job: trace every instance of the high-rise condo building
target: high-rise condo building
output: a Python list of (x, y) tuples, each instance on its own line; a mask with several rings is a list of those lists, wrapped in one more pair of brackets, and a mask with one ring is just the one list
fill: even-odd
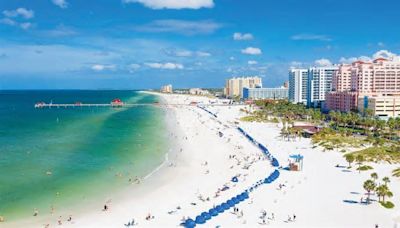
[(315, 67), (309, 68), (308, 72), (308, 76), (307, 99), (307, 106), (312, 107), (322, 107), (325, 100), (326, 94), (332, 91), (332, 80), (333, 76), (338, 70), (338, 66), (331, 66), (327, 67)]
[(290, 101), (294, 103), (302, 103), (306, 104), (307, 100), (308, 75), (308, 69), (294, 68), (293, 68), (289, 70), (289, 101)]

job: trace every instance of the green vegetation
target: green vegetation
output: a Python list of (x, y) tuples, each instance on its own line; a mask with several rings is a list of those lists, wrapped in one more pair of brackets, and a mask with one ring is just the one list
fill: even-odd
[(364, 165), (357, 168), (358, 171), (364, 171), (371, 170), (374, 168), (372, 166)]
[(392, 175), (395, 177), (400, 177), (400, 168), (396, 168), (398, 169), (394, 169), (392, 172)]
[(349, 164), (348, 168), (351, 168), (351, 164), (355, 161), (355, 159), (354, 155), (350, 154), (346, 154), (348, 155), (345, 155), (346, 160)]
[(380, 204), (384, 207), (388, 209), (390, 209), (394, 208), (395, 205), (391, 202), (389, 201), (385, 201), (387, 202), (380, 202)]
[(338, 132), (331, 128), (324, 128), (319, 132), (312, 137), (312, 143), (322, 147), (327, 150), (340, 149), (338, 148), (351, 147), (355, 148), (359, 147), (364, 144), (364, 140), (362, 138), (353, 136)]
[(386, 197), (389, 198), (393, 197), (393, 193), (389, 190), (388, 183), (390, 183), (390, 179), (388, 177), (384, 177), (382, 180), (385, 184), (381, 185), (377, 183), (378, 178), (378, 174), (376, 173), (372, 173), (370, 177), (374, 180), (367, 180), (364, 182), (363, 187), (367, 192), (368, 197), (367, 200), (368, 205), (370, 203), (370, 199), (371, 193), (372, 192), (374, 191), (378, 197), (378, 201), (383, 207), (388, 208), (393, 208), (394, 204), (393, 203), (389, 201), (385, 201)]
[(282, 100), (259, 100), (254, 103), (260, 109), (253, 112), (244, 111), (249, 115), (240, 120), (246, 121), (269, 122), (279, 122), (287, 123), (288, 126), (281, 130), (281, 136), (289, 140), (297, 137), (301, 137), (302, 132), (295, 129), (290, 129), (295, 121), (304, 121), (313, 123), (324, 127), (321, 131), (311, 137), (315, 146), (320, 146), (327, 150), (334, 150), (344, 152), (349, 148), (359, 148), (363, 146), (370, 147), (353, 153), (354, 157), (360, 154), (369, 162), (387, 161), (391, 163), (396, 162), (400, 162), (400, 118), (389, 118), (387, 121), (379, 119), (373, 116), (371, 110), (367, 110), (363, 113), (352, 112), (354, 111), (344, 113), (340, 112), (332, 111), (327, 114), (321, 113), (319, 109), (306, 108), (303, 104), (293, 104), (290, 102)]
[(366, 161), (371, 162), (386, 161), (390, 163), (396, 163), (400, 162), (400, 151), (398, 147), (388, 146), (373, 146), (369, 148), (367, 148), (356, 152), (350, 153), (355, 156), (362, 155), (364, 156)]
[(367, 198), (367, 203), (370, 203), (370, 196), (372, 191), (375, 190), (376, 186), (375, 182), (371, 180), (368, 180), (364, 182), (363, 187), (367, 192), (368, 197)]

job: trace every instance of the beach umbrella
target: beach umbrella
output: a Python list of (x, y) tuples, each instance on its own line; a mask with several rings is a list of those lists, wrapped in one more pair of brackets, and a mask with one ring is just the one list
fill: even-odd
[(192, 219), (191, 220), (190, 218), (186, 220), (184, 224), (184, 227), (187, 228), (194, 228), (196, 226), (196, 222)]
[(237, 198), (239, 201), (243, 201), (244, 199), (241, 194), (237, 196)]
[(231, 207), (226, 203), (222, 203), (222, 208), (225, 210), (227, 210)]
[(224, 210), (221, 205), (220, 205), (216, 206), (216, 208), (217, 212), (221, 213), (225, 211)]
[(207, 220), (211, 219), (211, 215), (207, 212), (203, 212), (202, 214), (201, 212), (201, 216), (206, 220)]
[(200, 215), (196, 217), (195, 222), (198, 224), (204, 224), (206, 221), (204, 217)]
[(213, 208), (209, 210), (209, 214), (212, 216), (217, 216), (218, 215), (218, 211), (214, 208)]
[(235, 204), (232, 199), (231, 199), (226, 202), (230, 207), (233, 207)]
[(232, 178), (231, 181), (234, 182), (238, 182), (238, 178), (236, 176)]
[(241, 201), (236, 197), (233, 197), (232, 200), (235, 204), (237, 204)]
[(243, 193), (245, 194), (245, 199), (248, 199), (249, 198), (249, 194), (247, 192)]

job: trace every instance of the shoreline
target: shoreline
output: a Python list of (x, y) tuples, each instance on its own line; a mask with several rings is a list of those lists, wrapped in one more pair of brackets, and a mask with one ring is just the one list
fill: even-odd
[[(0, 224), (5, 227), (24, 227), (28, 226), (39, 227), (43, 227), (43, 224), (51, 224), (56, 226), (56, 221), (60, 213), (64, 221), (73, 209), (74, 213), (72, 217), (74, 218), (85, 214), (89, 214), (97, 209), (101, 210), (103, 203), (98, 203), (98, 207), (94, 207), (91, 205), (78, 205), (78, 207), (74, 207), (73, 205), (67, 205), (66, 208), (61, 209), (57, 208), (57, 211), (54, 216), (50, 214), (42, 215), (40, 217), (27, 217), (19, 218), (10, 222), (6, 221)], [(177, 142), (173, 141), (169, 141), (167, 144), (169, 149), (165, 151), (162, 155), (162, 163), (152, 169), (139, 177), (140, 181), (139, 184), (135, 183), (131, 183), (136, 187), (146, 188), (146, 183), (147, 185), (151, 184), (151, 179), (168, 166), (168, 163), (173, 162), (172, 155), (174, 155), (170, 152), (175, 150), (171, 149), (175, 147)], [(121, 189), (114, 189), (114, 191), (105, 193), (104, 195), (113, 195), (113, 201), (123, 201), (127, 194), (131, 194), (133, 190), (134, 191), (140, 191), (131, 188), (133, 187), (127, 185)], [(169, 134), (173, 128), (173, 121), (169, 121), (175, 116), (171, 112), (173, 111), (166, 108), (162, 108), (161, 115), (162, 120), (165, 124), (166, 130), (165, 134)], [(98, 196), (89, 199), (89, 203), (92, 203), (100, 201), (104, 202), (109, 201), (102, 196)], [(157, 94), (153, 93), (147, 93), (151, 95), (156, 96), (160, 99), (160, 102), (166, 102), (162, 97)], [(144, 92), (146, 91), (136, 91), (139, 93)]]
[[(223, 202), (273, 171), (269, 161), (259, 159), (262, 152), (230, 125), (241, 117), (240, 107), (209, 107), (210, 111), (218, 114), (217, 120), (206, 112), (194, 106), (180, 107), (167, 106), (165, 110), (165, 117), (174, 133), (171, 137), (171, 150), (166, 153), (168, 161), (141, 183), (113, 198), (109, 211), (102, 212), (99, 207), (88, 208), (73, 218), (73, 223), (65, 223), (62, 227), (121, 227), (133, 218), (139, 226), (150, 227), (176, 227), (180, 223), (183, 216), (193, 217), (217, 204)], [(382, 227), (392, 227), (396, 218), (400, 215), (398, 208), (400, 189), (392, 188), (395, 197), (390, 200), (397, 206), (391, 210), (386, 209), (375, 203), (371, 205), (353, 204), (346, 203), (345, 200), (359, 201), (360, 197), (364, 197), (363, 182), (369, 178), (371, 172), (378, 172), (380, 178), (390, 174), (391, 168), (396, 165), (378, 164), (371, 164), (375, 170), (359, 173), (354, 168), (350, 170), (336, 167), (337, 163), (344, 167), (347, 163), (339, 152), (323, 152), (321, 148), (313, 148), (310, 139), (303, 138), (293, 141), (287, 141), (280, 138), (280, 124), (262, 123), (249, 123), (239, 121), (239, 125), (254, 138), (265, 146), (284, 166), (290, 154), (304, 154), (304, 170), (300, 172), (281, 171), (281, 176), (276, 183), (261, 187), (251, 194), (249, 203), (238, 204), (245, 216), (237, 216), (227, 211), (207, 222), (205, 226), (210, 227), (214, 226), (233, 227), (241, 226), (250, 227), (260, 226), (259, 212), (264, 209), (268, 215), (267, 223), (269, 227), (344, 227), (355, 228), (374, 227), (375, 223)], [(168, 103), (188, 103), (193, 100), (208, 102), (209, 98), (197, 96), (157, 94)], [(398, 186), (400, 181), (392, 176), (390, 186)], [(239, 176), (239, 183), (231, 183), (232, 176)], [(288, 221), (289, 216), (297, 215), (296, 222)], [(146, 221), (145, 217), (150, 213), (155, 218)], [(229, 190), (219, 191), (223, 186), (227, 186)], [(222, 138), (218, 132), (223, 132)], [(221, 192), (216, 198), (216, 192)]]

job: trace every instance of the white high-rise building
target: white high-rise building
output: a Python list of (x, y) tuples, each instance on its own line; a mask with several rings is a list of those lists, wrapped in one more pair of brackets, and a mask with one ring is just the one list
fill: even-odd
[(326, 98), (326, 94), (332, 91), (332, 82), (333, 76), (338, 70), (338, 66), (331, 66), (327, 67), (313, 67), (308, 70), (308, 77), (307, 100), (307, 106), (316, 107), (320, 106), (324, 102)]
[(293, 68), (289, 70), (289, 100), (293, 103), (302, 103), (306, 104), (307, 102), (307, 96), (308, 76), (308, 69), (297, 68)]

